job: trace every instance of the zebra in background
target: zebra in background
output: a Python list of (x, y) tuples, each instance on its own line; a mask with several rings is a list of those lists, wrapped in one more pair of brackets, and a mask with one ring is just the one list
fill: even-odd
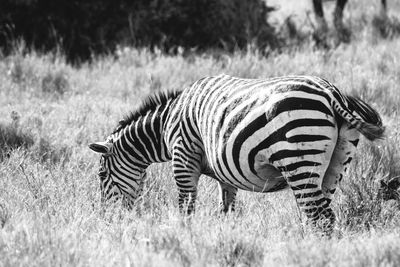
[[(335, 8), (333, 14), (333, 21), (335, 28), (339, 34), (340, 38), (345, 41), (348, 41), (349, 35), (348, 31), (346, 29), (343, 24), (343, 12), (348, 0), (336, 0)], [(328, 27), (324, 15), (323, 6), (322, 4), (323, 0), (312, 0), (313, 8), (318, 26), (318, 29), (316, 35), (324, 36), (326, 34)], [(382, 17), (386, 17), (387, 11), (387, 5), (386, 0), (381, 0), (381, 6), (380, 13)], [(323, 39), (324, 37), (315, 36), (316, 38)]]
[(88, 147), (101, 154), (99, 175), (101, 182), (102, 199), (118, 198), (123, 196), (124, 202), (131, 206), (141, 192), (147, 167), (152, 163), (172, 160), (174, 177), (179, 191), (179, 210), (189, 214), (194, 211), (199, 175), (205, 174), (215, 178), (219, 183), (221, 204), (225, 212), (233, 209), (238, 189), (259, 192), (275, 192), (289, 187), (293, 192), (298, 205), (311, 223), (329, 234), (332, 230), (335, 218), (330, 204), (337, 185), (353, 158), (361, 133), (371, 141), (383, 136), (384, 128), (377, 112), (360, 99), (344, 95), (332, 84), (318, 77), (296, 76), (267, 79), (244, 79), (221, 75), (202, 78), (181, 92), (161, 93), (151, 97), (137, 110), (120, 122), (116, 129), (104, 142), (93, 143)]

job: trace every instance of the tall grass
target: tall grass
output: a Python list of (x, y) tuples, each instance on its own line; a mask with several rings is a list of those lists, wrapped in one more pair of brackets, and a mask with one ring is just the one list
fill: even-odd
[[(118, 55), (96, 59), (92, 63), (76, 68), (70, 66), (59, 56), (17, 53), (0, 62), (0, 150), (5, 155), (0, 162), (0, 266), (113, 266), (127, 265), (138, 266), (326, 266), (400, 266), (400, 210), (398, 201), (385, 202), (379, 195), (379, 181), (399, 176), (400, 170), (398, 145), (400, 141), (399, 128), (400, 95), (398, 89), (400, 78), (400, 40), (396, 37), (375, 41), (361, 34), (348, 45), (342, 45), (330, 50), (320, 50), (313, 47), (304, 47), (264, 57), (253, 51), (223, 55), (168, 56), (143, 50), (122, 49)], [(110, 204), (104, 211), (99, 202), (99, 186), (96, 174), (99, 158), (86, 148), (88, 143), (105, 139), (122, 115), (136, 107), (144, 96), (155, 90), (182, 88), (198, 78), (223, 73), (244, 77), (267, 77), (294, 74), (318, 75), (333, 81), (342, 91), (359, 95), (379, 110), (387, 127), (386, 139), (372, 144), (365, 140), (360, 143), (356, 157), (336, 194), (333, 204), (338, 220), (333, 237), (329, 240), (316, 235), (303, 223), (290, 190), (267, 195), (240, 191), (238, 197), (237, 212), (226, 215), (219, 214), (216, 181), (206, 177), (201, 178), (196, 215), (189, 221), (179, 215), (177, 205), (177, 192), (169, 164), (158, 164), (150, 167), (143, 197), (133, 211), (124, 210), (118, 203)]]

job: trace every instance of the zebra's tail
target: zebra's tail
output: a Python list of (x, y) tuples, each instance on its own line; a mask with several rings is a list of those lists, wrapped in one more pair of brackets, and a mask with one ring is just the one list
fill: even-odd
[[(372, 141), (376, 139), (382, 139), (384, 135), (385, 128), (379, 115), (373, 108), (358, 97), (348, 96), (344, 96), (348, 102), (348, 108), (343, 107), (343, 106), (336, 102), (333, 106), (334, 110), (348, 123), (355, 128), (368, 139)], [(352, 114), (352, 111), (356, 112), (359, 116), (358, 118)]]

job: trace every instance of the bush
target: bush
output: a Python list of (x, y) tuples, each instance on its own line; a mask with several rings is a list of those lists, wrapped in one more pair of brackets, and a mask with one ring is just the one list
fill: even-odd
[(206, 48), (207, 47), (217, 47), (231, 50), (237, 47), (242, 49), (249, 44), (254, 43), (261, 48), (274, 43), (274, 32), (271, 26), (267, 22), (267, 18), (268, 12), (272, 10), (266, 6), (264, 1), (256, 0), (247, 1), (235, 0), (201, 0), (191, 1), (179, 0), (157, 1), (145, 1), (138, 1), (136, 9), (140, 11), (131, 14), (133, 38), (136, 43), (140, 45), (150, 45), (152, 46), (161, 44), (166, 49), (172, 48), (177, 46)]
[(0, 28), (0, 44), (5, 44), (4, 49), (6, 53), (12, 50), (13, 41), (22, 37), (26, 42), (28, 47), (33, 47), (37, 49), (50, 50), (61, 48), (66, 54), (69, 60), (75, 60), (79, 58), (87, 59), (94, 53), (103, 53), (114, 49), (117, 44), (131, 45), (139, 47), (147, 46), (160, 48), (168, 52), (173, 51), (180, 46), (186, 48), (222, 48), (230, 50), (237, 48), (243, 48), (250, 44), (255, 44), (261, 48), (272, 45), (276, 42), (274, 30), (267, 22), (267, 15), (272, 9), (266, 6), (265, 1), (261, 0), (197, 0), (193, 1), (177, 0), (137, 0), (133, 1), (123, 0), (93, 0), (83, 1), (60, 0), (56, 1), (46, 0), (4, 0), (0, 14), (0, 25), (5, 25)]
[(374, 34), (383, 38), (392, 38), (398, 36), (400, 33), (400, 20), (395, 17), (390, 18), (386, 16), (382, 17), (382, 16), (375, 15), (377, 16), (374, 16), (371, 22)]

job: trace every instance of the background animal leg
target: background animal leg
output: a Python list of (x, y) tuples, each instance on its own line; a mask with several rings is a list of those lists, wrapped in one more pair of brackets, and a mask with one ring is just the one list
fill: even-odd
[(387, 5), (386, 0), (381, 0), (381, 7), (380, 12), (382, 17), (387, 17)]
[(350, 32), (348, 29), (344, 27), (343, 20), (343, 13), (347, 0), (337, 0), (336, 5), (334, 10), (333, 19), (334, 25), (338, 35), (339, 40), (343, 42), (349, 42), (350, 40)]
[(314, 34), (313, 32), (313, 37), (317, 44), (321, 44), (326, 45), (326, 41), (328, 29), (327, 23), (324, 17), (323, 7), (322, 4), (322, 0), (313, 0), (313, 6), (315, 17), (315, 18), (317, 25), (317, 29), (316, 27)]

